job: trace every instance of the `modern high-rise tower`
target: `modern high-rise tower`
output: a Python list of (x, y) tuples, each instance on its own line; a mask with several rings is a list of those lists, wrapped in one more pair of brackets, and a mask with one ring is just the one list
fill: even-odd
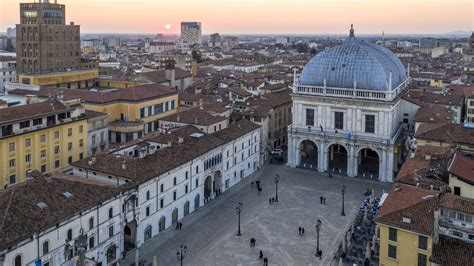
[(201, 32), (202, 31), (201, 24), (200, 22), (182, 22), (181, 25), (181, 38), (184, 42), (185, 41), (191, 45), (200, 44), (202, 43), (202, 39)]
[(52, 3), (48, 0), (40, 0), (39, 2), (31, 3), (20, 3), (20, 24), (16, 24), (17, 34), (16, 42), (17, 46), (17, 69), (18, 73), (34, 74), (55, 71), (61, 71), (75, 69), (87, 69), (93, 67), (94, 62), (81, 62), (80, 37), (80, 26), (73, 23), (66, 25), (66, 14), (65, 5), (58, 4), (56, 0)]

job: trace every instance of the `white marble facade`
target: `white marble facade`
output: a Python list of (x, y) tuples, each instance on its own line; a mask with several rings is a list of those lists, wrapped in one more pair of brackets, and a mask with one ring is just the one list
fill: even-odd
[[(339, 173), (338, 170), (329, 167), (329, 163), (332, 159), (332, 149), (338, 144), (345, 148), (347, 152), (346, 168), (340, 172), (352, 177), (357, 176), (364, 176), (370, 179), (370, 173), (359, 171), (359, 166), (362, 162), (362, 154), (364, 149), (369, 149), (376, 153), (378, 158), (378, 177), (373, 173), (372, 178), (377, 178), (381, 181), (388, 182), (393, 182), (393, 174), (396, 169), (400, 153), (396, 145), (403, 127), (400, 121), (400, 101), (390, 102), (375, 102), (352, 99), (340, 99), (330, 96), (324, 96), (306, 95), (295, 92), (293, 96), (293, 124), (289, 127), (288, 162), (289, 167), (299, 167), (312, 168), (320, 172), (332, 172)], [(317, 155), (314, 162), (302, 162), (302, 156), (304, 157), (305, 150), (302, 144), (305, 140), (313, 142), (317, 149)], [(366, 132), (366, 115), (374, 116), (374, 133)], [(343, 126), (336, 131), (335, 123), (335, 112), (343, 112)], [(314, 111), (314, 119), (307, 118), (309, 109)]]

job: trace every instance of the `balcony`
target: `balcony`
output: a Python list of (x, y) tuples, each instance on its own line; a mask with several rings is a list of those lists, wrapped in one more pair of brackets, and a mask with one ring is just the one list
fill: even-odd
[[(292, 125), (288, 127), (288, 132), (294, 134), (301, 134), (311, 136), (318, 136), (322, 139), (330, 138), (340, 140), (349, 140), (349, 131), (345, 130), (338, 130), (338, 134), (333, 131), (329, 131), (325, 130), (321, 132), (320, 128), (314, 127), (308, 127)], [(390, 139), (381, 137), (377, 134), (361, 133), (353, 133), (351, 139), (355, 141), (364, 141), (369, 142), (389, 145), (393, 145), (396, 141), (405, 128), (405, 124), (400, 124), (396, 132), (393, 133)]]
[(131, 133), (136, 132), (143, 131), (144, 129), (144, 122), (140, 120), (141, 121), (131, 121), (118, 120), (111, 122), (109, 125), (109, 130), (113, 132)]
[(369, 100), (388, 101), (392, 101), (408, 89), (409, 79), (408, 79), (401, 83), (398, 87), (391, 91), (384, 91), (368, 90), (344, 88), (337, 88), (322, 86), (318, 86), (296, 85), (292, 92), (296, 95), (311, 95), (324, 96), (344, 98), (349, 98)]

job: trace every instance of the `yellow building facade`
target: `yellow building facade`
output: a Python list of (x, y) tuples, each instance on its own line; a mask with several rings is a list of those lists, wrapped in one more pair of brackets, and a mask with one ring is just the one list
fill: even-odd
[(84, 88), (93, 87), (98, 78), (99, 74), (98, 69), (89, 69), (87, 70), (77, 70), (69, 71), (53, 72), (34, 74), (20, 74), (18, 77), (18, 82), (21, 84), (35, 85), (42, 86), (51, 86), (67, 88), (78, 89)]
[(408, 265), (415, 266), (420, 265), (418, 261), (426, 261), (426, 265), (430, 265), (429, 260), (432, 253), (432, 240), (431, 236), (427, 236), (410, 231), (388, 226), (380, 223), (380, 245), (379, 266), (403, 266)]
[[(4, 129), (0, 139), (0, 189), (4, 189), (7, 185), (11, 185), (25, 181), (30, 170), (37, 170), (43, 172), (49, 172), (66, 166), (70, 163), (81, 159), (87, 157), (88, 145), (88, 128), (87, 117), (83, 115), (73, 116), (65, 119), (57, 119), (55, 125), (34, 126), (34, 119), (41, 119), (37, 116), (29, 118), (23, 118), (18, 122), (23, 123), (30, 121), (30, 128), (16, 130), (10, 135), (6, 135)], [(28, 105), (34, 110), (35, 104)], [(52, 117), (50, 112), (47, 117)], [(48, 118), (45, 116), (43, 122)]]

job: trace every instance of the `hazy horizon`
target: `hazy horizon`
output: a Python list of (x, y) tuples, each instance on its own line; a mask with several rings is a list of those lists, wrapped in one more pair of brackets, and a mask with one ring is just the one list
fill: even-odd
[[(111, 33), (116, 34), (179, 34), (181, 21), (201, 21), (204, 35), (218, 32), (224, 34), (262, 34), (269, 35), (282, 34), (305, 35), (334, 35), (347, 34), (350, 24), (355, 24), (356, 34), (378, 35), (384, 32), (388, 35), (415, 34), (444, 34), (457, 31), (472, 31), (474, 27), (473, 2), (469, 0), (357, 0), (204, 0), (197, 1), (183, 0), (165, 1), (161, 0), (58, 0), (58, 3), (66, 5), (66, 22), (72, 21), (81, 26), (81, 32), (87, 34)], [(1, 31), (5, 31), (7, 27), (12, 27), (19, 22), (19, 2), (32, 2), (34, 1), (12, 0), (1, 0), (0, 7), (1, 11), (0, 26)]]

